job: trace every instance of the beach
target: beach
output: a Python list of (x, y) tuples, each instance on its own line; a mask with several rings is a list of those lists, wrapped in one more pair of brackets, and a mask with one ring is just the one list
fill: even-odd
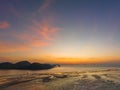
[(36, 72), (32, 73), (16, 74), (12, 75), (0, 75), (0, 90), (120, 90), (120, 69), (118, 68), (113, 68), (109, 69), (93, 70), (84, 71), (80, 71), (64, 72), (50, 72), (40, 73)]

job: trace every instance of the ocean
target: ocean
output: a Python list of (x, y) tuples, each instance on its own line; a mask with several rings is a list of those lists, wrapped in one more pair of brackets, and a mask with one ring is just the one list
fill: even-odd
[(51, 69), (45, 70), (0, 70), (0, 76), (3, 76), (8, 75), (6, 76), (11, 75), (17, 75), (28, 74), (43, 73), (52, 73), (67, 72), (77, 72), (92, 71), (100, 70), (113, 69), (120, 68), (118, 65), (114, 66), (110, 65), (112, 66), (102, 65), (104, 66), (94, 65), (61, 65), (60, 67), (56, 67)]

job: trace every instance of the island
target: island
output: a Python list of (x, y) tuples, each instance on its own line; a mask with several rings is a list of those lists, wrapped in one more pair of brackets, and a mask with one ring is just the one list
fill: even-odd
[(50, 69), (55, 67), (59, 67), (61, 65), (55, 64), (43, 64), (36, 62), (31, 63), (27, 61), (19, 61), (21, 62), (13, 63), (15, 64), (8, 62), (6, 62), (0, 63), (0, 69), (11, 69), (24, 70), (41, 70)]

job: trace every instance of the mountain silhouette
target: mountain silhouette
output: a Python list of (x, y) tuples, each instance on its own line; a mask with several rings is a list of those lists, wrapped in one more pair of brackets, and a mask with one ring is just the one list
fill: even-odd
[(58, 64), (46, 64), (36, 63), (38, 62), (31, 63), (27, 61), (21, 61), (14, 64), (9, 62), (0, 63), (0, 69), (12, 69), (25, 70), (39, 70), (50, 69), (58, 66)]

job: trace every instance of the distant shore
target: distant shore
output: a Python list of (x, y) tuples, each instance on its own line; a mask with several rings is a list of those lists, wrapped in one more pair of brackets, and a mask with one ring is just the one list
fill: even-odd
[(20, 61), (22, 62), (18, 62), (14, 64), (9, 62), (6, 62), (0, 63), (0, 69), (4, 69), (5, 71), (5, 69), (10, 70), (14, 69), (19, 70), (41, 70), (50, 69), (55, 67), (59, 67), (61, 65), (55, 64), (46, 64), (36, 63), (38, 62), (31, 63), (27, 61)]

